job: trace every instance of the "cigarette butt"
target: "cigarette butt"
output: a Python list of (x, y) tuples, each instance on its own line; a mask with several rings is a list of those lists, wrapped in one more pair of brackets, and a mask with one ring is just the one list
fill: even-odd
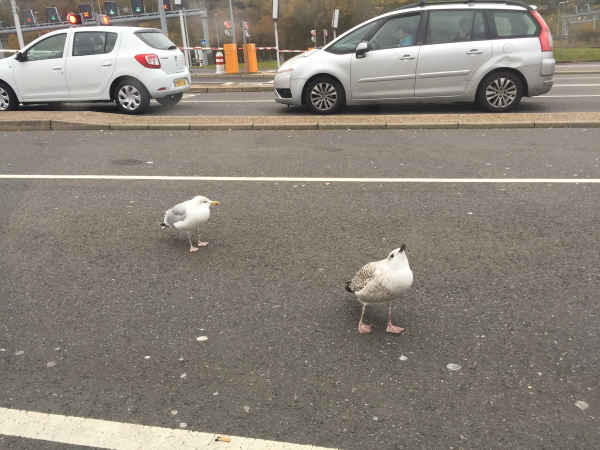
[(218, 437), (217, 436), (216, 441), (228, 442), (231, 442), (231, 439), (227, 437)]
[(326, 182), (325, 185), (327, 185), (327, 186), (331, 184), (330, 182)]

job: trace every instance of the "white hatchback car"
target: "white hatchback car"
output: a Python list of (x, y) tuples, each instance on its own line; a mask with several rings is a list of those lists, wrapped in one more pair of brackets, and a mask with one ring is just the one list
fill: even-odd
[(531, 97), (547, 93), (552, 88), (555, 65), (552, 37), (547, 25), (534, 7), (515, 1), (456, 1), (427, 3), (423, 0), (419, 4), (407, 6), (374, 18), (350, 30), (322, 48), (307, 52), (293, 58), (281, 65), (274, 79), (275, 102), (291, 105), (305, 105), (316, 114), (330, 114), (339, 111), (343, 104), (477, 102), (487, 111), (506, 112), (516, 107), (523, 96)]
[(59, 30), (41, 36), (13, 56), (0, 60), (0, 111), (16, 110), (20, 103), (77, 102), (113, 101), (123, 113), (138, 114), (147, 110), (151, 97), (164, 105), (175, 105), (190, 87), (191, 77), (182, 52), (160, 30), (136, 27), (86, 26)]

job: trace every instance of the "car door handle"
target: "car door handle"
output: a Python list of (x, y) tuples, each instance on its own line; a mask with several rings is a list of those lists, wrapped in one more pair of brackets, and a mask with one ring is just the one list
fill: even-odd
[(56, 66), (51, 69), (55, 71), (57, 70), (61, 70), (61, 67), (60, 66)]
[(106, 62), (102, 64), (102, 67), (107, 67), (112, 65), (112, 63), (110, 62)]
[(467, 54), (469, 55), (474, 54), (482, 54), (483, 52), (483, 51), (475, 49), (473, 49), (466, 53)]
[(408, 60), (415, 59), (415, 57), (410, 55), (405, 55), (399, 58), (401, 60)]

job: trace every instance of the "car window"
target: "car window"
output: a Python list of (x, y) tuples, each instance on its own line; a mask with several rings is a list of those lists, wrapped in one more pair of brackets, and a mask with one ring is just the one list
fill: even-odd
[(383, 49), (401, 47), (416, 45), (416, 34), (418, 31), (421, 13), (413, 14), (393, 17), (387, 20), (384, 24), (373, 36), (369, 41), (369, 45), (371, 50)]
[(498, 37), (514, 37), (533, 36), (537, 35), (538, 30), (538, 26), (533, 16), (525, 11), (493, 11), (488, 11), (488, 17), (491, 16)]
[(167, 50), (174, 50), (178, 48), (175, 44), (159, 31), (139, 31), (134, 33), (139, 39), (149, 46), (156, 49)]
[(54, 35), (35, 44), (26, 51), (25, 57), (27, 61), (45, 60), (50, 59), (62, 58), (64, 50), (67, 33)]
[(429, 16), (429, 21), (426, 36), (426, 44), (437, 44), (455, 42), (468, 41), (473, 39), (474, 27), (475, 11), (457, 10), (443, 11), (430, 11)]
[(109, 53), (113, 50), (117, 35), (116, 33), (100, 32), (77, 32), (74, 37), (73, 50), (73, 56), (81, 56), (103, 54)]
[(350, 53), (354, 52), (358, 43), (362, 41), (378, 22), (379, 21), (373, 21), (351, 32), (345, 36), (339, 39), (338, 41), (326, 48), (326, 51), (337, 54), (341, 54)]

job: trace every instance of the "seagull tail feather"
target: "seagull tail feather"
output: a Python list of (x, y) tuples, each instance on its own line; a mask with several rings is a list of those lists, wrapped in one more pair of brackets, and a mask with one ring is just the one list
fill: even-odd
[(347, 281), (345, 285), (345, 290), (351, 293), (355, 293), (354, 292), (350, 286), (352, 282), (353, 281)]

